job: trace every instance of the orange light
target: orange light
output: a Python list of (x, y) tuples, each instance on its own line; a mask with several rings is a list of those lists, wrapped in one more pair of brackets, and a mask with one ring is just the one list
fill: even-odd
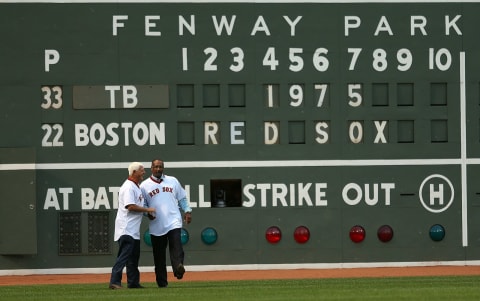
[(294, 232), (294, 238), (297, 243), (302, 244), (306, 243), (309, 240), (310, 236), (310, 232), (308, 228), (304, 226), (300, 226), (296, 228)]
[(282, 233), (281, 235), (281, 230), (276, 226), (270, 226), (266, 231), (265, 237), (268, 242), (274, 244), (278, 243), (281, 239)]

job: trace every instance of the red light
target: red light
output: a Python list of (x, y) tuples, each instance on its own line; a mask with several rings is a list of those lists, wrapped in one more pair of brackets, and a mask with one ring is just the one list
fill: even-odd
[(383, 242), (389, 242), (393, 237), (393, 229), (388, 225), (384, 225), (380, 227), (377, 232), (378, 239)]
[(269, 227), (266, 231), (265, 237), (268, 242), (273, 244), (278, 243), (281, 239), (282, 233), (281, 235), (281, 230), (276, 226), (271, 226), (273, 227)]
[(350, 230), (350, 238), (354, 243), (358, 243), (362, 242), (365, 238), (366, 235), (365, 230), (362, 226), (356, 225), (357, 226), (353, 226)]
[(310, 233), (308, 228), (304, 226), (300, 226), (296, 228), (294, 232), (294, 238), (296, 242), (301, 244), (305, 243), (309, 240), (310, 236)]

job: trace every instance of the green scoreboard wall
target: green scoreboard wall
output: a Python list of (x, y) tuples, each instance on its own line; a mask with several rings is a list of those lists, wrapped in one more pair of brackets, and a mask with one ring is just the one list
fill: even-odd
[[(113, 240), (118, 188), (126, 178), (129, 162), (142, 161), (148, 170), (152, 158), (164, 159), (167, 174), (177, 177), (187, 190), (193, 211), (193, 222), (182, 230), (187, 265), (378, 264), (458, 262), (467, 263), (480, 260), (480, 191), (477, 182), (480, 177), (480, 40), (478, 35), (480, 2), (440, 2), (417, 3), (388, 2), (252, 2), (122, 2), (20, 3), (9, 1), (0, 3), (0, 200), (2, 204), (0, 242), (0, 270), (23, 269), (107, 267), (113, 263), (117, 247)], [(142, 225), (142, 265), (152, 265), (146, 219)]]

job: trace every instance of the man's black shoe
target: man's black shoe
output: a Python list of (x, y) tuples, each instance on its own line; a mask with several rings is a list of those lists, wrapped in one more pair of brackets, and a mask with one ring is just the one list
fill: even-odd
[(145, 287), (139, 284), (138, 285), (132, 286), (127, 287), (130, 289), (133, 288), (145, 288)]
[(183, 264), (179, 264), (175, 272), (175, 277), (180, 280), (181, 279), (182, 279), (185, 272), (185, 268), (184, 268)]

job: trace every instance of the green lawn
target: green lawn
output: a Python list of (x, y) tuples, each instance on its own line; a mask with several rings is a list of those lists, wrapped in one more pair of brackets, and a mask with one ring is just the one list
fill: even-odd
[(417, 277), (383, 278), (327, 279), (239, 281), (189, 282), (173, 282), (168, 288), (158, 289), (154, 283), (144, 283), (145, 289), (110, 290), (103, 284), (55, 285), (11, 286), (0, 286), (0, 300), (48, 300), (139, 300), (172, 301), (176, 300), (189, 301), (234, 300), (250, 301), (284, 300), (292, 301), (301, 300), (403, 300), (443, 300), (448, 301), (465, 300), (480, 301), (480, 276), (457, 276), (455, 277)]

